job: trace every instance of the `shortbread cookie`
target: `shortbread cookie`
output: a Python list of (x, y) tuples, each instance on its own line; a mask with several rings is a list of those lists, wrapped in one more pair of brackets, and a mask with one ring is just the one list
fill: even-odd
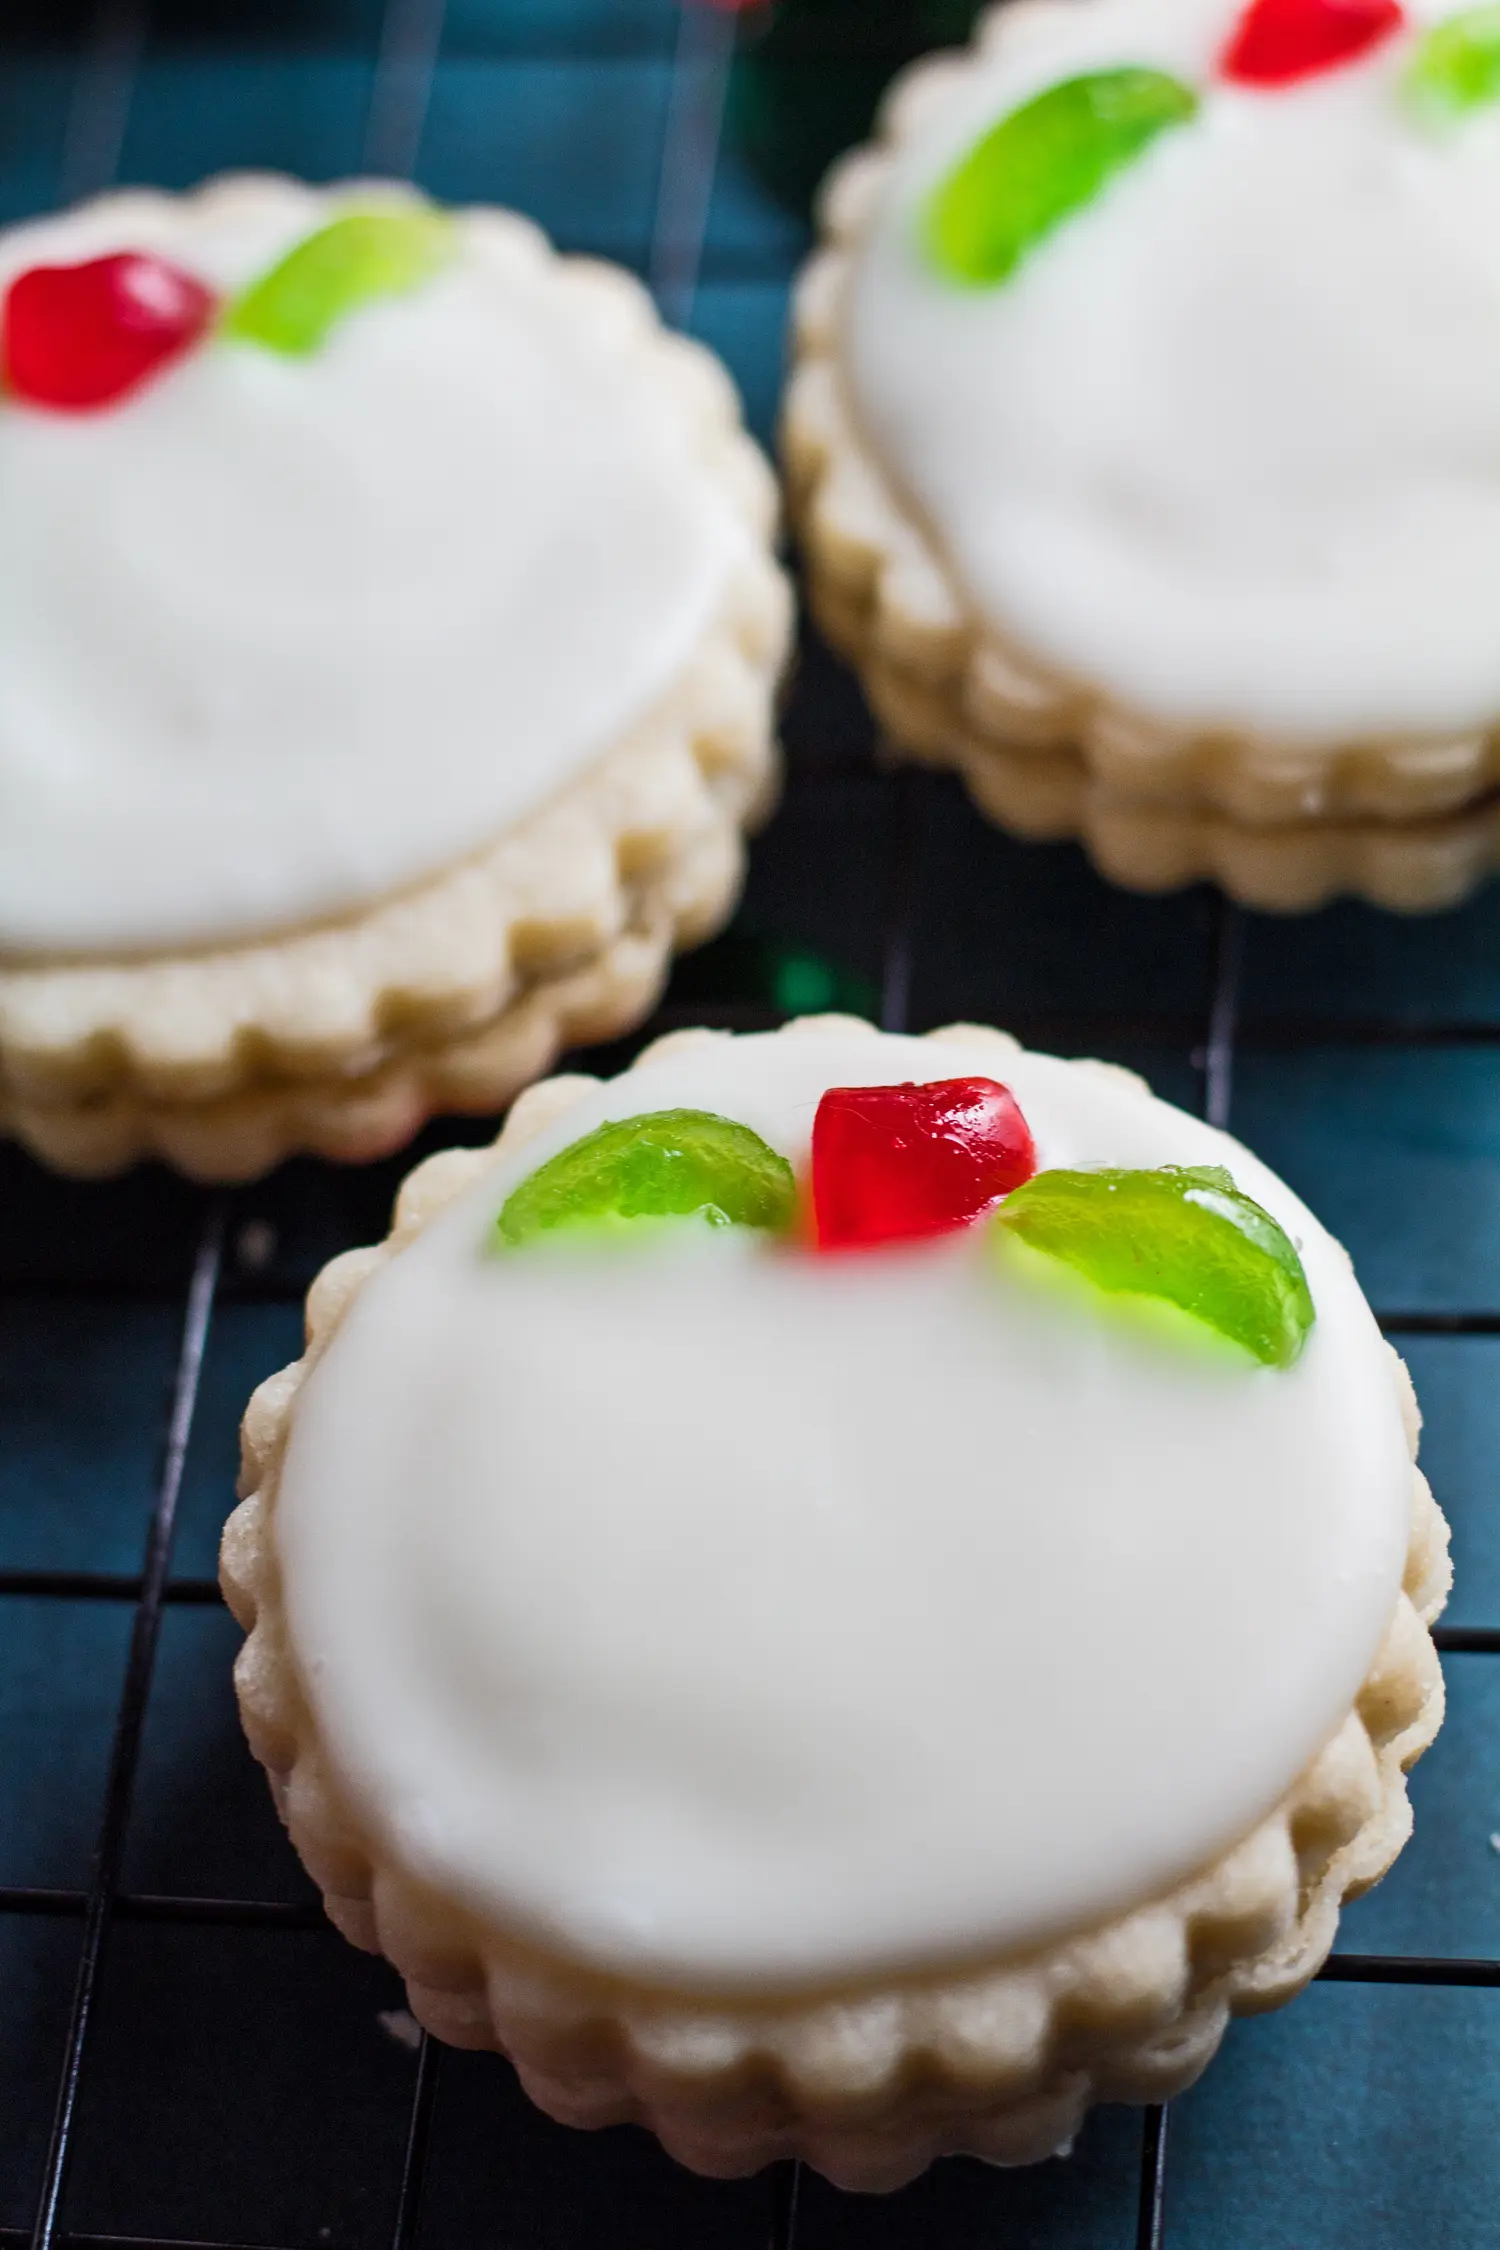
[(1443, 1684), (1427, 1626), (1447, 1594), (1446, 1531), (1414, 1462), (1416, 1405), (1336, 1242), (1250, 1152), (1107, 1065), (1058, 1062), (973, 1026), (907, 1040), (827, 1017), (769, 1035), (677, 1034), (616, 1080), (554, 1079), (524, 1095), (494, 1148), (431, 1158), (403, 1188), (389, 1242), (335, 1260), (309, 1297), (307, 1358), (263, 1384), (245, 1417), (243, 1498), (223, 1541), (223, 1586), (248, 1639), (236, 1667), (243, 1721), (295, 1842), (341, 1930), (401, 1969), (417, 2017), (445, 2040), (505, 2051), (539, 2105), (574, 2125), (643, 2122), (686, 2164), (723, 2175), (798, 2154), (843, 2185), (890, 2188), (950, 2150), (1024, 2163), (1063, 2147), (1093, 2101), (1166, 2098), (1207, 2064), (1231, 2014), (1277, 2005), (1305, 1985), (1330, 1949), (1341, 1907), (1388, 1868), (1411, 1824), (1404, 1774), (1439, 1726)]
[(899, 745), (980, 778), (987, 748), (1076, 749), (1116, 792), (1200, 804), (1247, 822), (1410, 818), (1448, 812), (1500, 782), (1500, 649), (1491, 616), (1500, 570), (1500, 496), (1493, 473), (1500, 352), (1495, 211), (1500, 199), (1500, 48), (1492, 12), (1414, 0), (1018, 0), (984, 17), (971, 50), (915, 65), (889, 96), (879, 141), (842, 161), (823, 193), (824, 244), (803, 279), (784, 438), (817, 612), (863, 672), (876, 711)]
[(1486, 882), (1500, 862), (1500, 796), (1495, 793), (1448, 814), (1404, 822), (1316, 820), (1253, 827), (1193, 804), (1174, 804), (1131, 796), (1098, 779), (1074, 752), (1022, 753), (989, 744), (966, 765), (966, 780), (976, 802), (999, 826), (1028, 841), (1078, 840), (1105, 877), (1125, 888), (1156, 894), (1208, 879), (1246, 907), (1277, 914), (1303, 914), (1347, 894), (1399, 913), (1428, 914), (1458, 906)]
[[(519, 995), (493, 1020), (444, 1040), (405, 1044), (388, 1059), (347, 1078), (292, 1078), (193, 1101), (144, 1103), (118, 1091), (79, 1101), (14, 1096), (0, 1114), (10, 1133), (57, 1169), (78, 1176), (108, 1176), (145, 1157), (159, 1157), (187, 1176), (204, 1180), (255, 1179), (293, 1148), (343, 1162), (363, 1161), (402, 1146), (431, 1115), (481, 1112), (494, 1106), (497, 1088), (525, 1086), (547, 1070), (559, 1049), (600, 1044), (651, 1011), (673, 947), (703, 932), (672, 897), (644, 888), (634, 903), (632, 925), (575, 966), (530, 976)], [(715, 908), (733, 893), (739, 858), (726, 831), (716, 837), (719, 883), (695, 895)]]
[[(723, 371), (702, 347), (663, 331), (641, 286), (613, 267), (556, 256), (529, 221), (491, 209), (444, 213), (386, 182), (317, 190), (283, 179), (235, 177), (183, 197), (127, 192), (0, 236), (0, 344), (7, 386), (0, 444), (0, 1123), (65, 1167), (191, 1147), (195, 1172), (239, 1177), (297, 1146), (376, 1154), (425, 1113), (423, 1093), (369, 1134), (325, 1122), (377, 1114), (382, 1080), (419, 1087), (433, 1052), (470, 1051), (465, 1107), (496, 1108), (570, 1035), (567, 994), (580, 974), (593, 980), (592, 1029), (618, 1032), (650, 1007), (671, 951), (721, 923), (738, 889), (744, 829), (773, 787), (772, 696), (788, 639), (789, 593), (770, 552), (775, 492)], [(525, 1040), (489, 1036), (524, 1018)]]

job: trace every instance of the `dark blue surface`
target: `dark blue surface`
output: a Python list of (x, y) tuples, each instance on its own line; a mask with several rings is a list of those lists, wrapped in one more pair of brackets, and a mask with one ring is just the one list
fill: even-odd
[(1235, 1117), (1236, 1127), (1299, 1190), (1350, 1250), (1367, 1293), (1380, 1306), (1422, 1312), (1493, 1307), (1500, 1289), (1500, 1049), (1412, 1048), (1353, 1049), (1330, 1045), (1307, 1052), (1245, 1055), (1240, 1066)]
[[(154, 10), (17, 0), (0, 14), (0, 216), (15, 218), (116, 175), (180, 186), (221, 165), (287, 166), (318, 178), (359, 167), (396, 120), (435, 192), (520, 202), (567, 244), (649, 266), (680, 33), (673, 0), (448, 0), (172, 0)], [(987, 829), (951, 783), (879, 777), (859, 696), (813, 644), (786, 718), (792, 771), (782, 810), (762, 840), (736, 931), (678, 969), (670, 1006), (756, 1020), (785, 1006), (907, 1004), (914, 1025), (984, 1017), (1132, 1064), (1178, 1101), (1199, 1104), (1221, 922), (1208, 893), (1145, 901), (1108, 890), (1071, 847), (1024, 847)], [(182, 1928), (127, 1917), (112, 1932), (63, 2214), (75, 2230), (356, 2250), (390, 2239), (414, 2081), (393, 1977), (323, 1929)], [(1345, 905), (1300, 922), (1248, 924), (1233, 1121), (1340, 1230), (1383, 1309), (1426, 1315), (1500, 1309), (1500, 1044), (1500, 891), (1420, 924)], [(1172, 2250), (1480, 2250), (1500, 2238), (1500, 1993), (1322, 1985), (1283, 2016), (1236, 2027), (1215, 2070), (1173, 2110), (1166, 2208)], [(138, 1571), (204, 1199), (157, 1171), (102, 1189), (59, 1183), (0, 1148), (0, 1571)], [(450, 2056), (442, 2067), (422, 2239), (450, 2250), (762, 2250), (771, 2230), (773, 2185), (696, 2182), (633, 2131), (582, 2138), (537, 2117), (494, 2057)], [(236, 1635), (223, 1612), (197, 1599), (167, 1606), (120, 1875), (126, 1894), (217, 1894), (304, 1907), (312, 1899), (237, 1730), (228, 1675)], [(300, 1162), (231, 1200), (224, 1290), (209, 1333), (172, 1567), (181, 1594), (208, 1577), (233, 1485), (238, 1415), (252, 1386), (297, 1350), (300, 1292), (328, 1254), (379, 1233), (404, 1160), (355, 1175)], [(0, 1596), (0, 1885), (86, 1886), (132, 1616), (128, 1602)], [(1135, 2241), (1139, 2119), (1114, 2111), (1091, 2121), (1073, 2158), (1017, 2176), (951, 2163), (900, 2196), (872, 2203), (805, 2182), (796, 2244), (816, 2250), (1126, 2250)], [(1450, 1656), (1451, 1721), (1415, 1778), (1417, 1836), (1390, 1881), (1349, 1913), (1343, 1944), (1376, 1953), (1495, 1954), (1500, 1934), (1500, 1657)], [(718, 165), (692, 327), (730, 361), (762, 437), (774, 427), (790, 272), (806, 235), (732, 139)], [(1458, 1623), (1500, 1624), (1500, 1336), (1420, 1336), (1408, 1351), (1430, 1421), (1424, 1456), (1455, 1530)], [(0, 2228), (31, 2223), (82, 1928), (78, 1916), (0, 1914)], [(427, 1148), (486, 1127), (432, 1127)]]

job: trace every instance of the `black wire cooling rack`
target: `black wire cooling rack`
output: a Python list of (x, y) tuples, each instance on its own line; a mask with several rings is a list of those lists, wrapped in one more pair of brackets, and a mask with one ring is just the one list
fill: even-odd
[[(1353, 1916), (1321, 1982), (1363, 1991), (1352, 2015), (1311, 1994), (1264, 2036), (1238, 2029), (1204, 2085), (1167, 2111), (1103, 2113), (1070, 2159), (1016, 2175), (953, 2162), (894, 2199), (846, 2198), (790, 2166), (743, 2185), (691, 2182), (634, 2131), (578, 2137), (535, 2117), (497, 2058), (441, 2055), (406, 2016), (389, 1973), (341, 1947), (285, 1848), (232, 1721), (211, 1533), (230, 1503), (233, 1426), (252, 1384), (293, 1352), (301, 1292), (333, 1250), (377, 1236), (406, 1159), (356, 1174), (296, 1163), (259, 1188), (206, 1196), (149, 1170), (113, 1187), (56, 1183), (11, 1149), (0, 1153), (0, 1873), (0, 2153), (0, 2250), (462, 2245), (821, 2250), (849, 2244), (1291, 2250), (1500, 2242), (1500, 2002), (1444, 2003), (1444, 1990), (1500, 1987), (1500, 1669), (1464, 1673), (1446, 1734), (1417, 1778), (1418, 1840), (1387, 1886)], [(983, 825), (950, 782), (886, 765), (848, 677), (809, 639), (786, 714), (789, 782), (731, 934), (685, 962), (644, 1038), (687, 1021), (753, 1028), (814, 1007), (853, 1006), (896, 1030), (965, 1016), (1004, 1023), (1035, 1042), (1119, 1057), (1260, 1145), (1343, 1232), (1434, 1410), (1434, 1459), (1460, 1552), (1457, 1616), (1500, 1616), (1500, 1533), (1490, 1487), (1500, 1434), (1500, 909), (1491, 897), (1422, 925), (1347, 906), (1287, 925), (1250, 918), (1203, 890), (1147, 902), (1105, 888), (1072, 847), (1011, 844)], [(10, 216), (132, 176), (180, 184), (224, 161), (415, 173), (439, 191), (525, 201), (566, 244), (633, 259), (668, 314), (724, 348), (764, 424), (773, 402), (787, 282), (803, 238), (764, 180), (796, 173), (855, 130), (881, 75), (962, 7), (808, 5), (802, 35), (735, 57), (766, 20), (659, 0), (243, 0), (240, 6), (118, 0), (74, 11), (15, 0), (0, 33), (0, 188)], [(498, 121), (548, 111), (531, 194)], [(1475, 1621), (1438, 1632), (1446, 1663), (1500, 1654), (1500, 1626)], [(432, 1128), (416, 1153), (481, 1128)], [(1394, 2014), (1378, 1988), (1418, 1989)]]

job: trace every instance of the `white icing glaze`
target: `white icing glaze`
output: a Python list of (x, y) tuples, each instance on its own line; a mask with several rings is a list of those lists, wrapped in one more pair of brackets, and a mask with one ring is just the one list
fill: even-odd
[[(416, 292), (360, 307), (307, 359), (213, 339), (134, 395), (98, 413), (63, 416), (8, 401), (0, 413), (0, 949), (135, 949), (214, 941), (321, 918), (389, 891), (476, 851), (628, 731), (690, 658), (746, 534), (694, 448), (692, 427), (645, 343), (624, 334), (612, 302), (545, 256), (528, 229), (481, 212), (461, 217), (457, 260)], [(21, 268), (137, 247), (167, 256), (223, 291), (241, 286), (341, 208), (376, 208), (390, 188), (320, 192), (267, 180), (184, 200), (124, 195), (0, 238), (0, 289)]]
[[(931, 101), (892, 170), (854, 273), (846, 320), (847, 372), (855, 408), (880, 459), (926, 515), (970, 600), (1017, 647), (1154, 717), (1309, 741), (1472, 727), (1500, 715), (1500, 107), (1441, 132), (1416, 122), (1396, 87), (1418, 34), (1406, 30), (1356, 63), (1284, 88), (1229, 87), (1212, 73), (1238, 12), (1222, 0), (1023, 0), (992, 28), (988, 49)], [(1000, 288), (966, 289), (939, 278), (919, 245), (918, 214), (933, 185), (988, 126), (1045, 86), (1080, 71), (1130, 64), (1167, 69), (1202, 93), (1197, 119), (1164, 133), (1085, 210), (1058, 227)], [(1408, 13), (1420, 23), (1455, 11), (1421, 0)]]
[[(593, 1091), (449, 1208), (363, 1288), (297, 1401), (275, 1524), (292, 1644), (328, 1751), (359, 1814), (405, 1866), (509, 1929), (600, 1967), (691, 1990), (771, 1989), (1020, 1948), (1153, 1896), (1247, 1835), (1346, 1716), (1387, 1625), (1406, 1553), (1411, 1475), (1388, 1354), (1343, 1255), (1289, 1191), (1236, 1143), (1118, 1079), (974, 1038), (936, 1044), (829, 1030), (680, 1049)], [(1220, 1161), (1299, 1238), (1319, 1317), (1301, 1361), (1285, 1374), (1197, 1355), (1095, 1307), (995, 1277), (978, 1234), (904, 1251), (821, 1260), (708, 1229), (623, 1252), (490, 1253), (492, 1219), (518, 1178), (603, 1120), (685, 1103), (743, 1119), (800, 1164), (824, 1088), (976, 1072), (1006, 1079), (1024, 1105), (1044, 1163)]]

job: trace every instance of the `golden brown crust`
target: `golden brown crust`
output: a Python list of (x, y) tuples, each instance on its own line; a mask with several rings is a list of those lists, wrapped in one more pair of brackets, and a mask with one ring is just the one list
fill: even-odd
[[(970, 63), (967, 55), (944, 53), (917, 63), (896, 80), (883, 108), (876, 140), (840, 160), (820, 197), (822, 246), (806, 266), (797, 291), (794, 362), (781, 428), (790, 505), (804, 550), (810, 603), (824, 633), (859, 669), (876, 715), (896, 746), (917, 757), (959, 769), (983, 805), (985, 761), (996, 748), (1044, 756), (1072, 750), (1115, 795), (1200, 807), (1258, 826), (1323, 819), (1395, 821), (1446, 813), (1500, 785), (1500, 727), (1462, 734), (1297, 744), (1244, 732), (1180, 728), (1125, 707), (1086, 681), (1067, 677), (1014, 646), (970, 605), (934, 533), (900, 492), (860, 430), (840, 364), (841, 307), (851, 268), (893, 157)], [(982, 18), (975, 37), (980, 48), (1005, 38), (1009, 5)]]
[[(703, 471), (726, 495), (750, 534), (718, 610), (677, 679), (629, 731), (554, 795), (458, 865), (349, 915), (264, 940), (135, 959), (0, 957), (0, 1125), (67, 1169), (104, 1171), (153, 1151), (204, 1177), (243, 1177), (294, 1149), (363, 1150), (373, 1105), (387, 1120), (374, 1139), (391, 1147), (398, 1081), (413, 1124), (448, 1099), (431, 1058), (466, 1051), (472, 1092), (456, 1106), (496, 1108), (522, 1080), (508, 1061), (484, 1080), (473, 1054), (503, 1022), (525, 1022), (534, 1068), (545, 1068), (574, 1031), (569, 1015), (577, 979), (593, 979), (600, 1028), (616, 1032), (651, 1004), (667, 947), (696, 942), (725, 918), (738, 888), (741, 832), (766, 810), (775, 786), (773, 703), (791, 632), (790, 590), (771, 553), (777, 502), (769, 467), (743, 429), (730, 379), (703, 347), (664, 331), (638, 282), (595, 261), (557, 258), (530, 223), (503, 212), (467, 214), (507, 255), (551, 261), (558, 286), (576, 292), (621, 348), (647, 355), (694, 437)], [(236, 195), (275, 192), (276, 183), (228, 179), (198, 191), (205, 215)]]
[(650, 1013), (664, 985), (674, 951), (701, 938), (725, 919), (739, 890), (744, 854), (737, 828), (719, 823), (655, 885), (640, 887), (627, 927), (593, 955), (552, 975), (540, 974), (493, 1018), (449, 1039), (413, 1044), (362, 1075), (264, 1084), (203, 1102), (141, 1103), (125, 1092), (57, 1104), (0, 1094), (0, 1125), (58, 1171), (82, 1177), (108, 1176), (145, 1157), (161, 1158), (192, 1179), (219, 1183), (255, 1179), (294, 1150), (346, 1162), (372, 1161), (404, 1146), (428, 1117), (438, 1114), (495, 1114), (570, 1047), (595, 1044), (621, 1034)]
[[(308, 1296), (308, 1355), (261, 1386), (244, 1417), (242, 1501), (225, 1530), (221, 1567), (226, 1598), (248, 1636), (235, 1670), (243, 1722), (293, 1839), (339, 1928), (356, 1944), (385, 1953), (405, 1975), (414, 2014), (442, 2039), (508, 2053), (532, 2097), (555, 2118), (582, 2126), (641, 2121), (682, 2161), (709, 2174), (747, 2173), (780, 2156), (800, 2155), (842, 2186), (896, 2187), (942, 2153), (965, 2151), (1008, 2163), (1038, 2160), (1065, 2143), (1093, 2101), (1164, 2099), (1192, 2081), (1211, 2058), (1230, 2015), (1277, 2006), (1304, 1986), (1330, 1950), (1340, 1906), (1388, 1868), (1411, 1828), (1404, 1774), (1438, 1730), (1443, 1682), (1428, 1628), (1447, 1596), (1447, 1530), (1416, 1467), (1408, 1566), (1390, 1629), (1354, 1710), (1274, 1814), (1220, 1862), (1176, 1891), (1094, 1931), (1029, 1955), (875, 1987), (759, 2003), (694, 2001), (584, 1971), (521, 1945), (412, 1880), (365, 1835), (332, 1776), (288, 1646), (272, 1525), (281, 1462), (298, 1392), (363, 1283), (483, 1172), (558, 1115), (595, 1081), (559, 1077), (524, 1094), (492, 1149), (448, 1151), (416, 1168), (402, 1188), (389, 1241), (333, 1260)], [(1392, 1353), (1414, 1460), (1419, 1419), (1406, 1372)]]
[(1500, 792), (1450, 814), (1403, 822), (1321, 820), (1254, 827), (1192, 804), (1172, 804), (1126, 796), (1091, 774), (1082, 759), (1069, 750), (1046, 754), (1020, 753), (991, 744), (975, 750), (965, 767), (965, 781), (979, 808), (1008, 832), (1032, 841), (1078, 840), (1107, 879), (1125, 888), (1157, 894), (1208, 879), (1246, 907), (1272, 913), (1299, 915), (1348, 894), (1399, 913), (1422, 914), (1446, 910), (1465, 901), (1500, 865)]

